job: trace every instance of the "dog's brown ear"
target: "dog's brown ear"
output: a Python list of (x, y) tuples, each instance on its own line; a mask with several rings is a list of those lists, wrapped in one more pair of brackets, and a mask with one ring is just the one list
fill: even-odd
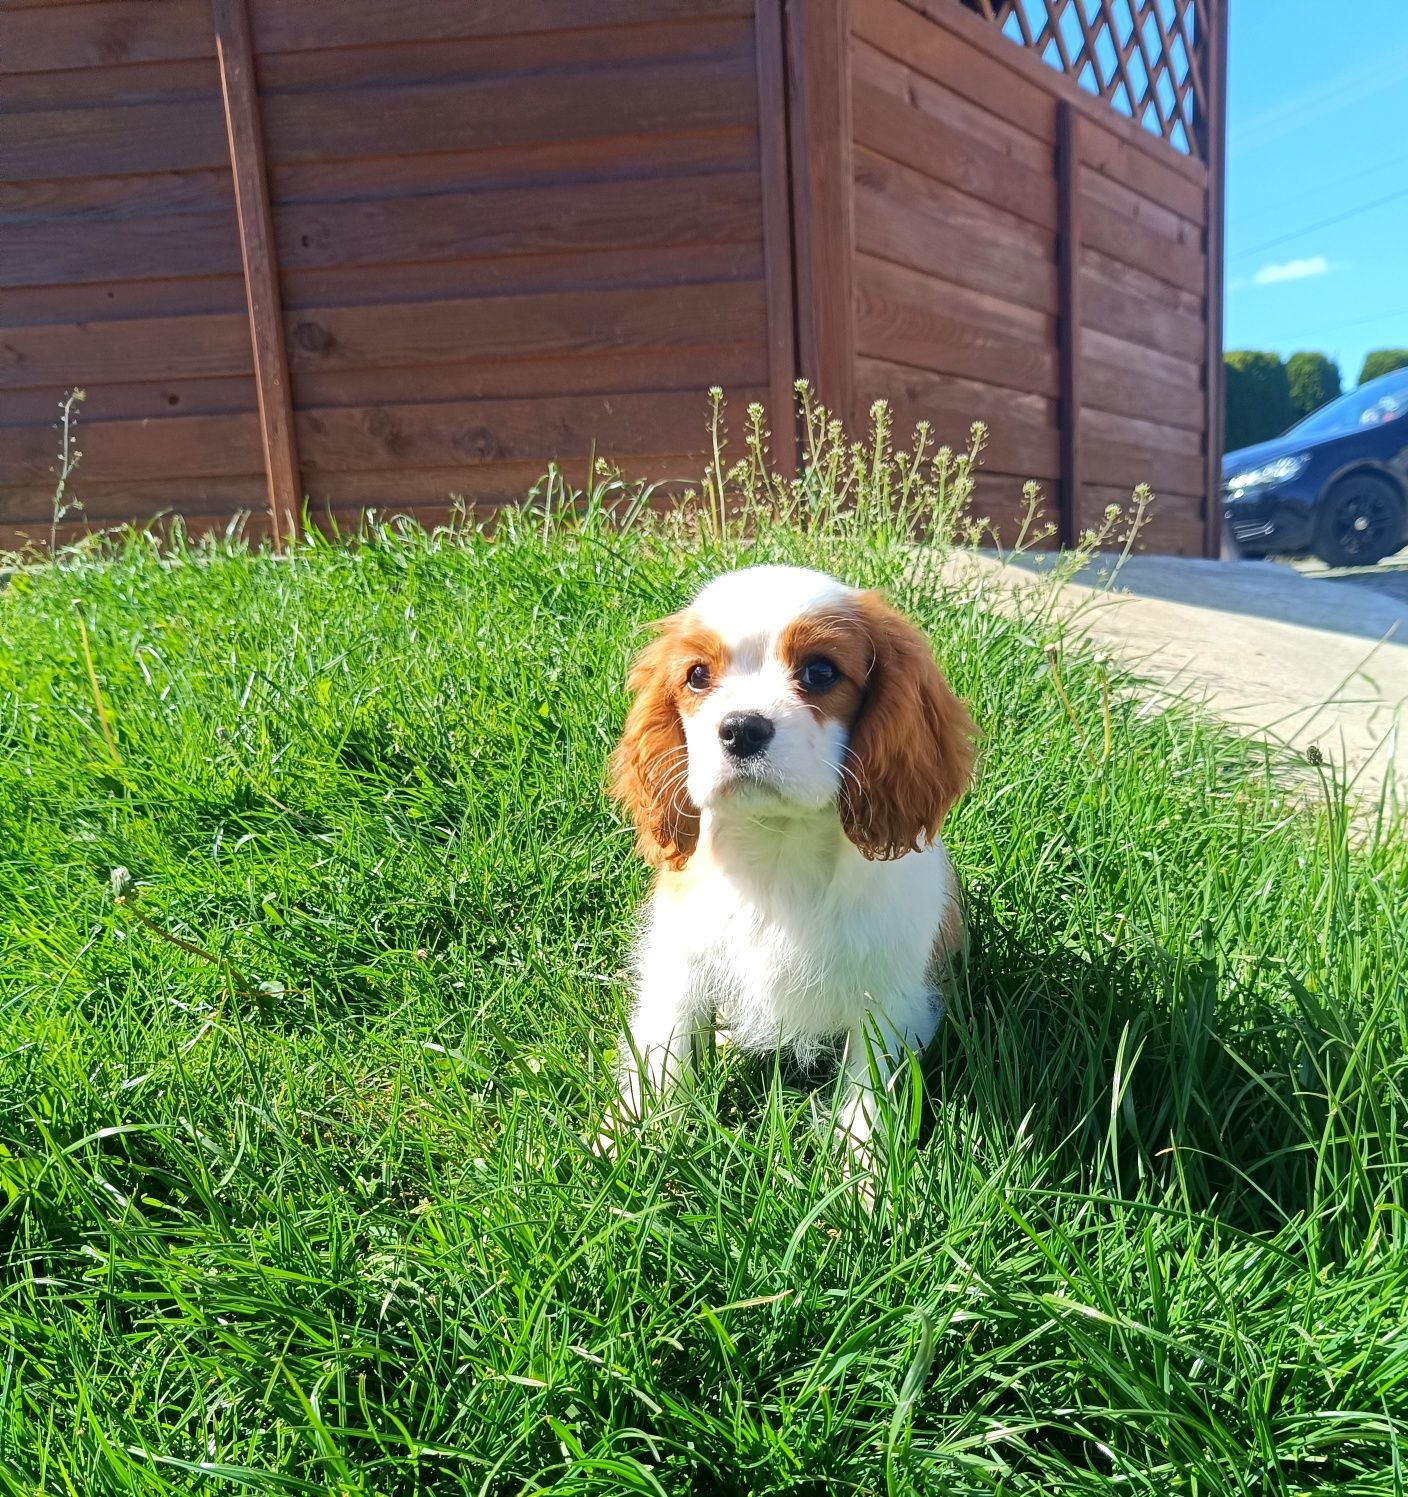
[(871, 660), (864, 701), (851, 732), (846, 765), (854, 776), (846, 775), (838, 804), (845, 833), (868, 859), (892, 859), (934, 840), (949, 809), (969, 786), (973, 771), (977, 730), (964, 704), (956, 697), (936, 664), (925, 636), (872, 592), (859, 597), (861, 620), (870, 642)]
[(698, 843), (699, 813), (686, 788), (687, 750), (672, 671), (677, 649), (677, 619), (666, 619), (660, 635), (637, 656), (627, 680), (634, 697), (610, 763), (609, 793), (635, 822), (639, 852), (653, 865), (678, 869), (685, 865)]

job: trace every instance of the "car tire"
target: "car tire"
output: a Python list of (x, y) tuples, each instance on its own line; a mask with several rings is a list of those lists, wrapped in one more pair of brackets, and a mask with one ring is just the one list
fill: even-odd
[(1393, 483), (1377, 474), (1357, 473), (1340, 480), (1317, 502), (1313, 552), (1331, 567), (1371, 566), (1397, 551), (1404, 544), (1404, 507), (1402, 497)]

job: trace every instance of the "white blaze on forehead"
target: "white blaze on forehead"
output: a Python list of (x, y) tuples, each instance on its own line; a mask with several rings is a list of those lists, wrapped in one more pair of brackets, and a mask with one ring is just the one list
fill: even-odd
[(757, 649), (767, 653), (790, 623), (798, 618), (855, 597), (856, 590), (822, 572), (797, 567), (765, 565), (723, 574), (710, 582), (695, 598), (688, 611), (718, 636), (735, 656)]

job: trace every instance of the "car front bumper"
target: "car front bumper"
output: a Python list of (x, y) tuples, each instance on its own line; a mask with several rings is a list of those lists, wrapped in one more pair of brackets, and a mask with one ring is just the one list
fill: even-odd
[(1278, 551), (1293, 553), (1308, 550), (1313, 540), (1314, 524), (1313, 496), (1308, 496), (1273, 487), (1239, 492), (1234, 498), (1225, 488), (1222, 495), (1224, 519), (1233, 538), (1242, 552), (1262, 555)]

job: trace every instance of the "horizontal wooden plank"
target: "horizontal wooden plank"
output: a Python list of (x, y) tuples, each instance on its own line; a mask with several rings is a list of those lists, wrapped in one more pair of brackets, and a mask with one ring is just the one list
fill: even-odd
[(860, 146), (855, 152), (855, 239), (859, 250), (1053, 315), (1058, 309), (1054, 235)]
[(761, 241), (760, 187), (756, 174), (741, 173), (715, 177), (670, 178), (519, 188), (356, 203), (305, 205), (275, 213), (280, 269), (286, 272), (314, 266), (369, 264), (539, 253), (556, 250), (631, 249), (641, 246)]
[(728, 57), (606, 66), (538, 75), (531, 80), (531, 107), (524, 107), (530, 81), (515, 75), (397, 89), (357, 89), (266, 95), (262, 101), (267, 154), (276, 162), (468, 149), (608, 136), (720, 129), (756, 119), (755, 67), (751, 57)]
[(641, 288), (762, 279), (763, 249), (757, 241), (733, 244), (663, 245), (632, 249), (570, 250), (544, 254), (507, 255), (382, 266), (353, 265), (286, 271), (282, 278), (285, 307), (291, 310), (527, 294), (546, 291), (579, 292), (626, 287)]
[[(181, 478), (140, 478), (106, 483), (90, 476), (74, 486), (74, 492), (84, 505), (80, 525), (98, 529), (116, 523), (146, 521), (161, 512), (203, 515), (218, 513), (226, 517), (239, 509), (263, 510), (267, 504), (267, 484), (261, 472), (224, 476), (193, 475)], [(51, 510), (53, 484), (39, 479), (26, 484), (0, 485), (0, 523), (15, 526), (33, 524), (47, 536)]]
[(981, 140), (1040, 173), (1051, 175), (1054, 169), (1052, 145), (1014, 125), (1006, 116), (977, 106), (947, 87), (940, 85), (899, 58), (888, 56), (857, 36), (852, 45), (850, 60), (852, 82), (868, 84), (886, 92), (921, 114), (939, 120), (960, 136), (965, 135)]
[[(441, 468), (396, 468), (343, 472), (322, 472), (308, 476), (308, 491), (315, 520), (330, 518), (344, 530), (357, 525), (361, 513), (371, 509), (384, 519), (392, 513), (408, 514), (426, 527), (443, 522), (451, 515), (451, 499), (462, 499), (471, 507), (521, 504), (546, 473), (546, 460), (528, 459), (453, 465)], [(618, 462), (626, 482), (660, 482), (669, 493), (698, 485), (704, 466), (704, 454), (697, 449), (692, 454), (610, 453), (611, 460)], [(569, 485), (581, 490), (586, 482), (589, 451), (560, 463)]]
[(32, 110), (5, 119), (5, 150), (0, 153), (0, 180), (11, 182), (35, 178), (67, 178), (216, 168), (228, 162), (227, 145), (219, 100), (176, 100), (96, 108)]
[(879, 51), (908, 65), (945, 88), (1051, 145), (1055, 138), (1055, 101), (1042, 89), (1017, 86), (1009, 68), (962, 37), (897, 0), (851, 0), (851, 22), (854, 35)]
[(1119, 415), (1086, 405), (1081, 408), (1082, 435), (1094, 443), (1133, 445), (1160, 456), (1201, 457), (1203, 452), (1203, 432), (1162, 421), (1157, 410), (1150, 410), (1141, 417)]
[(1103, 126), (1083, 118), (1077, 135), (1081, 162), (1103, 176), (1118, 182), (1199, 225), (1206, 223), (1206, 181), (1191, 180), (1186, 172), (1152, 156)]
[(1084, 359), (1093, 360), (1184, 388), (1202, 389), (1203, 365), (1172, 356), (1148, 343), (1116, 338), (1088, 324), (1081, 331), (1081, 352)]
[(260, 88), (266, 93), (336, 89), (383, 88), (476, 78), (505, 73), (521, 74), (525, 87), (533, 88), (537, 75), (554, 69), (752, 56), (752, 19), (745, 15), (675, 19), (660, 5), (654, 22), (549, 31), (516, 31), (509, 35), (467, 38), (418, 38), (389, 47), (379, 43), (341, 46), (311, 51), (263, 53), (260, 64)]
[(875, 397), (888, 400), (894, 416), (896, 445), (909, 448), (912, 429), (920, 419), (930, 422), (935, 445), (945, 443), (959, 451), (967, 448), (972, 422), (983, 421), (989, 429), (982, 458), (984, 467), (995, 472), (1054, 480), (1060, 468), (1056, 401), (956, 377), (930, 373), (877, 358), (861, 357), (856, 372), (857, 405), (864, 408)]
[[(617, 350), (693, 348), (763, 340), (764, 300), (760, 283), (743, 283), (533, 295), (290, 311), (285, 320), (294, 370), (392, 367)], [(10, 329), (0, 345), (0, 389), (241, 374), (250, 370), (248, 322), (243, 313)]]
[(79, 220), (66, 216), (9, 224), (0, 231), (0, 281), (9, 286), (68, 284), (149, 278), (161, 280), (187, 275), (226, 275), (239, 273), (241, 266), (233, 200), (221, 212)]
[(856, 257), (856, 332), (858, 353), (989, 383), (1051, 396), (1058, 393), (1053, 319), (1001, 304), (994, 299), (960, 289), (862, 254)]
[(1121, 290), (1134, 302), (1175, 312), (1198, 322), (1202, 322), (1204, 307), (1204, 290), (1188, 291), (1169, 284), (1086, 245), (1081, 248), (1080, 272), (1094, 282), (1103, 282)]
[(1089, 407), (1121, 416), (1146, 417), (1201, 433), (1206, 425), (1206, 404), (1203, 392), (1196, 382), (1199, 371), (1197, 366), (1188, 365), (1190, 383), (1171, 384), (1124, 365), (1113, 364), (1086, 356), (1081, 365), (1081, 387), (1083, 399)]
[(1053, 342), (1055, 319), (1050, 315), (1002, 297), (954, 286), (939, 277), (869, 256), (859, 256), (877, 282), (895, 290), (897, 294), (982, 322), (997, 331), (1044, 346)]
[[(664, 390), (694, 391), (701, 397), (714, 384), (728, 391), (765, 384), (768, 374), (766, 349), (759, 343), (723, 347), (657, 351), (630, 351), (554, 359), (493, 360), (469, 364), (302, 373), (293, 381), (296, 402), (311, 407), (481, 400), (486, 398), (618, 393)], [(80, 433), (96, 421), (157, 420), (178, 415), (237, 414), (256, 410), (254, 385), (249, 377), (219, 377), (125, 383), (94, 383), (79, 410)], [(65, 391), (59, 385), (7, 392), (0, 406), (0, 425), (53, 429)], [(49, 443), (57, 451), (56, 434)]]
[[(714, 22), (749, 19), (751, 0), (672, 0), (667, 14), (660, 0), (536, 0), (530, 8), (517, 0), (439, 0), (432, 6), (398, 8), (375, 0), (262, 0), (252, 7), (256, 49), (265, 56), (291, 51), (491, 38), (525, 33), (551, 39), (554, 33), (577, 32), (586, 36), (595, 27), (646, 26), (663, 20)], [(0, 52), (10, 73), (81, 69), (214, 56), (213, 34), (207, 0), (92, 0), (86, 3), (0, 9)]]
[(1082, 458), (1083, 476), (1088, 483), (1132, 489), (1136, 484), (1147, 483), (1155, 491), (1190, 493), (1201, 490), (1206, 471), (1203, 457), (1169, 454), (1142, 443), (1132, 433), (1123, 441), (1090, 441), (1084, 444)]
[(0, 225), (8, 238), (11, 226), (37, 219), (61, 219), (71, 234), (84, 232), (74, 221), (89, 223), (156, 214), (207, 213), (223, 211), (232, 199), (233, 189), (228, 166), (198, 171), (0, 183)]
[[(258, 418), (254, 412), (242, 414), (175, 416), (153, 420), (83, 421), (81, 445), (83, 486), (147, 478), (217, 477), (256, 474), (262, 465)], [(50, 427), (0, 427), (0, 483), (13, 484), (45, 478), (53, 472), (56, 436)]]
[(752, 121), (703, 133), (638, 135), (542, 142), (413, 156), (377, 156), (287, 163), (270, 168), (270, 192), (276, 207), (300, 203), (354, 201), (502, 188), (673, 176), (685, 177), (758, 171), (756, 122)]
[[(720, 129), (756, 119), (755, 67), (749, 57), (614, 66), (541, 75), (534, 79), (531, 108), (524, 108), (525, 79), (512, 76), (384, 90), (358, 89), (266, 95), (261, 104), (266, 147), (272, 163), (462, 150), (623, 135)], [(6, 120), (6, 150), (0, 154), (0, 181), (187, 170), (221, 166), (228, 156), (219, 103), (181, 100), (88, 109), (34, 110)]]
[[(756, 128), (748, 124), (704, 134), (615, 137), (598, 140), (545, 143), (407, 157), (377, 157), (291, 163), (271, 171), (271, 197), (278, 206), (306, 202), (340, 202), (530, 185), (757, 172)], [(109, 218), (223, 210), (233, 196), (228, 165), (192, 171), (0, 182), (0, 225), (63, 215)]]
[[(300, 457), (308, 492), (316, 493), (319, 474), (462, 467), (511, 461), (537, 463), (586, 457), (593, 451), (615, 454), (704, 448), (709, 404), (703, 391), (651, 392), (300, 410), (295, 418)], [(260, 463), (259, 423), (255, 413), (175, 417), (158, 421), (102, 421), (86, 423), (83, 432), (83, 483), (76, 492), (144, 481), (202, 480), (247, 477)], [(0, 472), (7, 486), (52, 482), (53, 434), (49, 429), (0, 427)], [(740, 404), (764, 397), (764, 390), (744, 388), (735, 393)]]
[(1208, 333), (1201, 316), (1169, 309), (1106, 276), (1082, 267), (1080, 274), (1080, 297), (1083, 325), (1125, 342), (1160, 350), (1173, 358), (1201, 363)]
[(0, 51), (7, 74), (104, 67), (124, 63), (161, 62), (214, 56), (213, 30), (208, 0), (102, 0), (98, 3), (57, 5), (37, 8), (0, 9)]
[[(402, 198), (374, 202), (303, 205), (276, 212), (277, 249), (282, 273), (313, 267), (396, 264), (569, 250), (632, 250), (639, 246), (762, 241), (758, 177), (741, 173), (718, 177), (575, 184)], [(221, 212), (123, 218), (104, 222), (101, 233), (84, 233), (69, 219), (44, 219), (10, 225), (0, 237), (0, 281), (11, 286), (237, 273), (241, 266), (233, 201)]]
[[(1172, 239), (1160, 229), (1151, 227), (1146, 217), (1131, 217), (1132, 206), (1127, 200), (1124, 209), (1115, 207), (1086, 190), (1082, 196), (1083, 243), (1104, 255), (1142, 271), (1147, 275), (1194, 294), (1204, 289), (1206, 268), (1200, 233), (1187, 226), (1185, 239)], [(1088, 185), (1096, 179), (1088, 176), (1082, 180)]]
[(247, 374), (252, 368), (248, 317), (241, 312), (189, 317), (134, 318), (126, 321), (16, 327), (7, 329), (0, 341), (0, 388), (91, 386), (106, 380), (136, 381)]
[[(545, 33), (576, 28), (646, 24), (660, 20), (665, 12), (662, 0), (535, 0), (528, 6), (521, 0), (436, 0), (433, 5), (405, 7), (385, 4), (385, 0), (339, 0), (335, 6), (324, 0), (257, 0), (252, 9), (255, 44), (260, 53), (508, 35), (518, 33)], [(752, 16), (752, 0), (669, 0), (668, 15), (674, 19)]]
[[(595, 450), (616, 455), (637, 451), (703, 449), (708, 415), (708, 400), (691, 391), (555, 397), (423, 405), (356, 407), (300, 411), (296, 417), (299, 454), (310, 491), (315, 493), (317, 475), (324, 472), (439, 467), (487, 462), (581, 458)], [(765, 390), (738, 390), (739, 402), (765, 398)]]
[(279, 208), (523, 188), (550, 190), (561, 185), (579, 186), (671, 178), (683, 180), (757, 174), (758, 160), (755, 127), (746, 125), (700, 134), (614, 137), (598, 140), (542, 143), (411, 157), (371, 158), (295, 163), (275, 168), (271, 177), (274, 203)]
[[(0, 287), (0, 328), (14, 328), (238, 311), (245, 306), (242, 276), (219, 277), (194, 276), (157, 281), (133, 281), (35, 287)], [(0, 339), (0, 367), (4, 366), (6, 354)]]
[(713, 385), (721, 386), (729, 398), (735, 389), (764, 385), (768, 375), (766, 350), (760, 339), (757, 343), (692, 349), (632, 350), (562, 358), (498, 359), (472, 363), (338, 371), (304, 370), (293, 377), (295, 404), (306, 408), (397, 403), (471, 401), (492, 398), (669, 391), (691, 391), (702, 396)]
[(665, 349), (734, 344), (764, 337), (763, 288), (755, 282), (639, 290), (635, 289), (301, 311), (286, 316), (291, 366), (296, 370), (461, 363), (480, 358), (547, 356), (626, 349)]
[[(67, 109), (179, 100), (214, 100), (219, 108), (219, 76), (214, 54), (197, 59), (143, 62), (49, 72), (6, 72), (4, 103), (6, 115), (34, 109), (52, 109), (59, 100)], [(3, 27), (4, 12), (0, 10), (0, 31)]]
[(1053, 232), (1058, 221), (1055, 177), (1040, 172), (970, 136), (961, 135), (942, 122), (925, 115), (871, 85), (858, 82), (851, 96), (856, 143)]
[[(252, 378), (238, 376), (124, 383), (106, 381), (89, 387), (78, 411), (80, 432), (91, 421), (116, 420), (151, 420), (186, 414), (207, 415), (238, 413), (256, 410), (256, 397)], [(58, 385), (41, 388), (7, 391), (0, 405), (0, 426), (53, 427), (64, 392)]]
[(1088, 201), (1101, 204), (1115, 214), (1145, 228), (1178, 246), (1189, 248), (1201, 254), (1203, 239), (1203, 222), (1182, 216), (1133, 190), (1128, 185), (1094, 172), (1084, 172), (1080, 181)]

